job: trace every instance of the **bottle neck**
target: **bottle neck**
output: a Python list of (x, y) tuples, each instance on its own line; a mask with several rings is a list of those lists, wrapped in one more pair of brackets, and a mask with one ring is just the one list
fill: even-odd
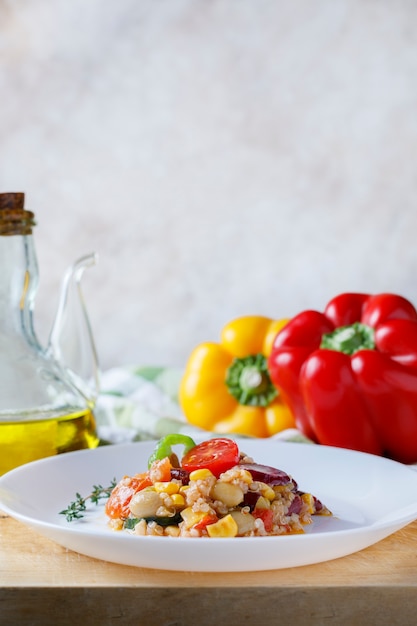
[(14, 235), (12, 236), (0, 236), (0, 333), (7, 333), (16, 332), (24, 334), (27, 340), (34, 341), (34, 335), (32, 315), (39, 277), (33, 235)]

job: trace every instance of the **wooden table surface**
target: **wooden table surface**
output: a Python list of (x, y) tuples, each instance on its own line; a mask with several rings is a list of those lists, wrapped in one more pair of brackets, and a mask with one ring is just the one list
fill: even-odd
[(158, 571), (113, 564), (93, 559), (70, 551), (42, 537), (19, 522), (0, 512), (0, 625), (57, 626), (76, 623), (106, 625), (132, 624), (136, 626), (177, 626), (222, 624), (239, 625), (300, 624), (309, 626), (335, 624), (354, 626), (388, 625), (413, 626), (417, 623), (417, 521), (379, 543), (353, 555), (316, 565), (275, 571), (222, 574)]

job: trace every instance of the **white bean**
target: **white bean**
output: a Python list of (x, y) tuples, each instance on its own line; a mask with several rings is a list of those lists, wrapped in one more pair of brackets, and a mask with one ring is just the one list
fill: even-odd
[(210, 494), (213, 499), (218, 500), (224, 503), (227, 507), (231, 508), (236, 506), (242, 502), (244, 498), (243, 492), (241, 488), (235, 484), (218, 481), (213, 487)]
[(132, 514), (138, 518), (143, 518), (155, 516), (158, 509), (163, 503), (162, 499), (158, 493), (154, 491), (140, 491), (132, 497), (129, 507)]

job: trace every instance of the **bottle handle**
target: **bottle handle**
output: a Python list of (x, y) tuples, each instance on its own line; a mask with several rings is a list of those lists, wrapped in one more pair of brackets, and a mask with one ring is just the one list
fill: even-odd
[(69, 377), (73, 385), (86, 399), (90, 403), (95, 401), (99, 392), (100, 382), (98, 357), (91, 327), (81, 287), (81, 280), (85, 269), (97, 263), (98, 257), (97, 253), (93, 252), (80, 258), (66, 270), (63, 281), (55, 319), (49, 336), (47, 352), (52, 355)]

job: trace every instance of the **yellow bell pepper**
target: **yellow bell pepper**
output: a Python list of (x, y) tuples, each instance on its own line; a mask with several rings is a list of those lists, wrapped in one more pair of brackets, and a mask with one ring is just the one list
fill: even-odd
[(224, 434), (233, 433), (258, 437), (269, 437), (286, 428), (295, 427), (294, 419), (289, 409), (280, 397), (277, 389), (271, 382), (267, 368), (267, 358), (270, 354), (275, 336), (288, 320), (275, 320), (262, 316), (244, 316), (229, 322), (222, 330), (219, 343), (207, 342), (198, 345), (190, 355), (180, 384), (179, 399), (183, 412), (188, 422), (205, 430)]

